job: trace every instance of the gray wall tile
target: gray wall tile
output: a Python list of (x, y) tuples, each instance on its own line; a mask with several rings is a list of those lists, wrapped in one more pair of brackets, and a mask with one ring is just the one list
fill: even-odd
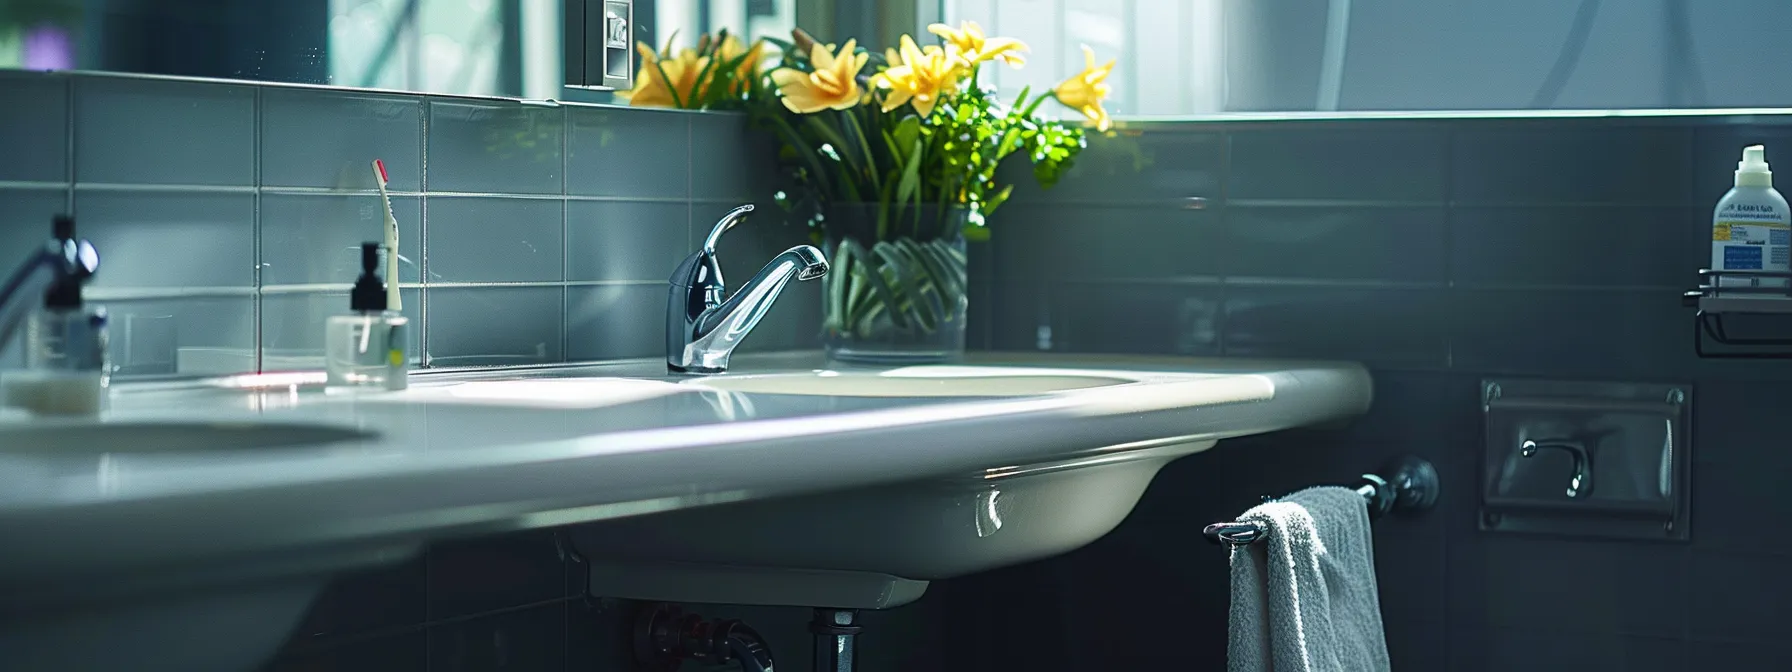
[(368, 633), (420, 624), (425, 621), (426, 585), (427, 567), (420, 556), (401, 564), (339, 574), (330, 581), (308, 610), (288, 644), (287, 650), (325, 646)]
[(750, 129), (745, 115), (723, 114), (700, 114), (690, 116), (690, 154), (691, 194), (693, 198), (749, 201), (769, 196), (767, 177), (776, 173), (777, 144), (770, 134)]
[(1686, 547), (1675, 544), (1615, 543), (1547, 538), (1482, 534), (1450, 540), (1448, 616), (1453, 627), (1526, 628), (1552, 632), (1611, 633), (1683, 638), (1694, 593), (1687, 581)]
[(267, 672), (313, 672), (319, 670), (328, 670), (332, 672), (425, 672), (428, 668), (428, 655), (427, 632), (420, 630), (343, 643), (339, 645), (293, 652), (270, 663)]
[(75, 206), (80, 234), (91, 239), (103, 258), (100, 272), (92, 280), (93, 287), (148, 287), (251, 286), (254, 281), (254, 197), (249, 194), (204, 194), (173, 192), (114, 192), (76, 191)]
[(1783, 638), (1775, 638), (1767, 640), (1746, 641), (1729, 638), (1711, 640), (1694, 640), (1688, 644), (1688, 661), (1696, 664), (1696, 669), (1723, 670), (1767, 670), (1783, 664), (1785, 654)]
[(1067, 283), (1053, 286), (1051, 316), (1053, 349), (1078, 352), (1108, 352), (1154, 354), (1218, 355), (1220, 289), (1217, 285), (1199, 286), (1117, 283)]
[(429, 596), (428, 619), (432, 621), (491, 612), (564, 597), (569, 593), (559, 547), (552, 529), (525, 532), (439, 543), (427, 551)]
[(1518, 670), (1530, 672), (1677, 672), (1690, 669), (1725, 669), (1700, 665), (1688, 666), (1685, 643), (1676, 639), (1537, 630), (1453, 628), (1450, 637), (1451, 656), (1449, 669), (1455, 672), (1508, 672)]
[(119, 301), (102, 301), (109, 313), (110, 354), (120, 376), (147, 375), (214, 375), (255, 371), (254, 299), (245, 296)]
[(1329, 199), (1395, 201), (1444, 201), (1445, 135), (1440, 127), (1359, 125), (1321, 129), (1285, 128), (1271, 125), (1231, 133), (1229, 199)]
[(255, 182), (254, 144), (255, 90), (243, 85), (141, 80), (105, 77), (75, 77), (75, 155), (76, 177), (78, 182), (252, 186)]
[(503, 366), (562, 362), (562, 287), (501, 287), (496, 288), (439, 288), (426, 290), (426, 300), (429, 304), (427, 348), (427, 362), (432, 366)]
[[(605, 285), (567, 288), (567, 359), (574, 361), (659, 356), (665, 355), (666, 332), (667, 288), (662, 285)], [(755, 334), (748, 337), (749, 341), (764, 334)], [(765, 321), (775, 319), (769, 314)]]
[(1013, 203), (1099, 202), (1168, 205), (1194, 196), (1216, 202), (1221, 196), (1225, 162), (1225, 136), (1216, 132), (1193, 132), (1182, 130), (1152, 129), (1140, 133), (1088, 134), (1086, 149), (1076, 157), (1072, 167), (1054, 188), (1040, 188), (1024, 152), (1017, 152), (997, 175), (1000, 183), (1014, 185)]
[(1290, 277), (1336, 279), (1365, 279), (1441, 283), (1446, 280), (1445, 217), (1444, 208), (1255, 207), (1234, 205), (1226, 209), (1227, 252), (1223, 257), (1226, 276)]
[(41, 181), (68, 182), (68, 80), (65, 76), (34, 73), (0, 71), (0, 98), (9, 102), (0, 106), (0, 147), (6, 148), (6, 158), (0, 162), (0, 181)]
[(1696, 270), (1709, 265), (1709, 225), (1699, 209), (1690, 207), (1460, 207), (1452, 212), (1453, 234), (1451, 256), (1455, 281), (1462, 285), (1551, 285), (1684, 287), (1698, 284)]
[[(352, 283), (359, 275), (361, 267), (360, 245), (364, 242), (382, 242), (384, 226), (384, 208), (377, 195), (315, 195), (263, 194), (260, 201), (261, 257), (260, 282), (264, 285), (325, 283)], [(399, 225), (399, 283), (419, 282), (422, 243), (420, 219), (420, 201), (418, 197), (394, 196), (391, 209)], [(384, 279), (385, 270), (383, 261), (379, 272)]]
[[(68, 211), (68, 189), (0, 189), (0, 250), (8, 251), (0, 259), (0, 267), (9, 272), (25, 251), (47, 242), (51, 238), (53, 216)], [(77, 220), (77, 233), (83, 233)]]
[(1235, 356), (1314, 357), (1353, 359), (1380, 366), (1400, 368), (1441, 368), (1447, 364), (1447, 313), (1444, 293), (1438, 290), (1383, 288), (1361, 289), (1314, 285), (1310, 286), (1228, 286), (1226, 292), (1223, 327), (1225, 354)]
[[(691, 237), (690, 206), (686, 203), (615, 201), (571, 201), (567, 205), (567, 280), (666, 280), (683, 258), (695, 250)], [(742, 231), (731, 235), (746, 234)]]
[(1042, 326), (1055, 345), (1056, 336), (1052, 327), (1052, 308), (1046, 286), (1035, 282), (987, 282), (983, 301), (974, 295), (970, 308), (970, 323), (975, 326), (979, 311), (987, 311), (989, 349), (1000, 351), (1033, 350), (1039, 346), (1040, 332)]
[(456, 672), (463, 670), (564, 670), (566, 663), (566, 603), (558, 602), (526, 609), (433, 625), (428, 629), (428, 651), (429, 669), (433, 671)]
[(261, 184), (269, 186), (376, 189), (371, 163), (375, 158), (384, 161), (391, 191), (417, 191), (421, 189), (422, 98), (354, 93), (341, 93), (269, 87), (262, 92)]
[[(1792, 634), (1792, 573), (1785, 571), (1792, 559), (1785, 556), (1695, 551), (1692, 556), (1689, 584), (1711, 588), (1693, 591), (1690, 619), (1692, 636), (1706, 638), (1733, 638), (1782, 641)], [(1772, 528), (1760, 529), (1757, 534), (1773, 534)]]
[(563, 193), (562, 169), (565, 126), (563, 109), (501, 102), (468, 102), (434, 99), (429, 101), (428, 141), (428, 191), (551, 194)]
[(1218, 218), (1213, 212), (1162, 207), (1116, 207), (1112, 206), (1015, 204), (1000, 209), (991, 225), (997, 278), (1007, 281), (1037, 281), (1109, 279), (1155, 279), (1194, 276), (1216, 276), (1221, 272), (1222, 238)]
[[(613, 196), (636, 198), (687, 198), (690, 193), (690, 119), (701, 115), (675, 112), (620, 108), (582, 108), (568, 108), (568, 166), (567, 193), (576, 195)], [(705, 156), (728, 151), (728, 147), (704, 147)]]
[(444, 197), (429, 197), (428, 202), (428, 235), (427, 264), (431, 282), (559, 281), (564, 278), (564, 202), (560, 200)]
[[(262, 371), (317, 370), (324, 367), (326, 321), (330, 318), (351, 312), (348, 292), (329, 292), (325, 293), (286, 293), (264, 294), (260, 301)], [(406, 333), (408, 354), (413, 364), (421, 364), (422, 303), (420, 290), (407, 289), (400, 291), (404, 306), (402, 314), (410, 320)]]
[(1624, 291), (1489, 291), (1458, 290), (1449, 309), (1455, 312), (1454, 353), (1456, 366), (1469, 370), (1568, 377), (1646, 379), (1685, 376), (1695, 363), (1690, 342), (1690, 312), (1679, 305), (1678, 297), (1668, 292)]
[(1680, 126), (1634, 126), (1617, 128), (1601, 125), (1553, 122), (1458, 132), (1449, 173), (1455, 201), (1466, 203), (1516, 203), (1539, 204), (1567, 202), (1633, 204), (1690, 204), (1691, 130)]

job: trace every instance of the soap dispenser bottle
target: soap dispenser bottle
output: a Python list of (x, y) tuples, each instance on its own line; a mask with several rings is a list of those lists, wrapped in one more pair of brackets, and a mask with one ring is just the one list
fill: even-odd
[[(1734, 187), (1721, 198), (1714, 210), (1712, 236), (1711, 269), (1721, 271), (1792, 272), (1792, 216), (1787, 201), (1773, 186), (1772, 174), (1762, 144), (1745, 147), (1734, 175)], [(1727, 277), (1720, 280), (1720, 286), (1786, 287), (1785, 278)]]
[[(93, 415), (105, 409), (110, 377), (107, 332), (108, 317), (104, 307), (84, 304), (82, 287), (92, 274), (82, 271), (71, 275), (51, 285), (45, 293), (42, 307), (28, 319), (24, 341), (25, 369), (10, 375), (6, 387), (7, 405), (22, 408), (42, 415)], [(76, 239), (74, 219), (60, 214), (53, 221), (54, 242), (79, 253), (90, 254), (92, 249)], [(84, 269), (98, 268), (96, 258), (79, 265)]]
[(387, 310), (387, 291), (378, 274), (381, 244), (367, 241), (361, 246), (362, 270), (351, 291), (350, 313), (329, 318), (326, 327), (326, 357), (327, 387), (339, 390), (361, 388), (403, 390), (408, 384), (407, 318), (396, 312)]

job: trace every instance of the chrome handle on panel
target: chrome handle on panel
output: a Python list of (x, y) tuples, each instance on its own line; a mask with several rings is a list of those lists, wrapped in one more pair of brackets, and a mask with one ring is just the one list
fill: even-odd
[(1582, 442), (1574, 440), (1558, 439), (1548, 439), (1541, 441), (1526, 439), (1520, 445), (1520, 456), (1527, 458), (1535, 456), (1539, 451), (1547, 449), (1567, 452), (1573, 460), (1573, 469), (1568, 486), (1565, 490), (1566, 497), (1575, 498), (1590, 496), (1593, 490), (1591, 455)]

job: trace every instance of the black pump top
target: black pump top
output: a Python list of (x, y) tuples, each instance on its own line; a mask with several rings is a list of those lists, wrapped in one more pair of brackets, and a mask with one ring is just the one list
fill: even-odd
[(376, 242), (364, 242), (361, 247), (362, 257), (362, 272), (357, 279), (351, 292), (351, 311), (382, 311), (387, 309), (386, 288), (377, 274), (380, 256), (381, 244)]
[[(70, 276), (53, 284), (46, 292), (44, 307), (52, 309), (73, 309), (83, 306), (82, 285), (88, 276), (83, 273)], [(53, 217), (53, 239), (64, 246), (64, 250), (69, 249), (69, 245), (76, 244), (74, 219), (68, 215), (64, 214)]]

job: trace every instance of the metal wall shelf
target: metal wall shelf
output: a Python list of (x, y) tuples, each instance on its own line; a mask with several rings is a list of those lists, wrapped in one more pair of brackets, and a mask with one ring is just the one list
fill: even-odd
[[(1758, 331), (1792, 333), (1792, 321), (1787, 321), (1785, 316), (1792, 316), (1792, 272), (1720, 271), (1705, 269), (1700, 271), (1701, 286), (1682, 294), (1682, 304), (1695, 309), (1694, 334), (1695, 353), (1704, 358), (1792, 359), (1792, 336), (1749, 336), (1733, 334), (1726, 324), (1726, 317), (1757, 316), (1769, 319), (1777, 315), (1784, 324), (1762, 325)], [(1731, 349), (1712, 350), (1708, 343), (1721, 344)]]

